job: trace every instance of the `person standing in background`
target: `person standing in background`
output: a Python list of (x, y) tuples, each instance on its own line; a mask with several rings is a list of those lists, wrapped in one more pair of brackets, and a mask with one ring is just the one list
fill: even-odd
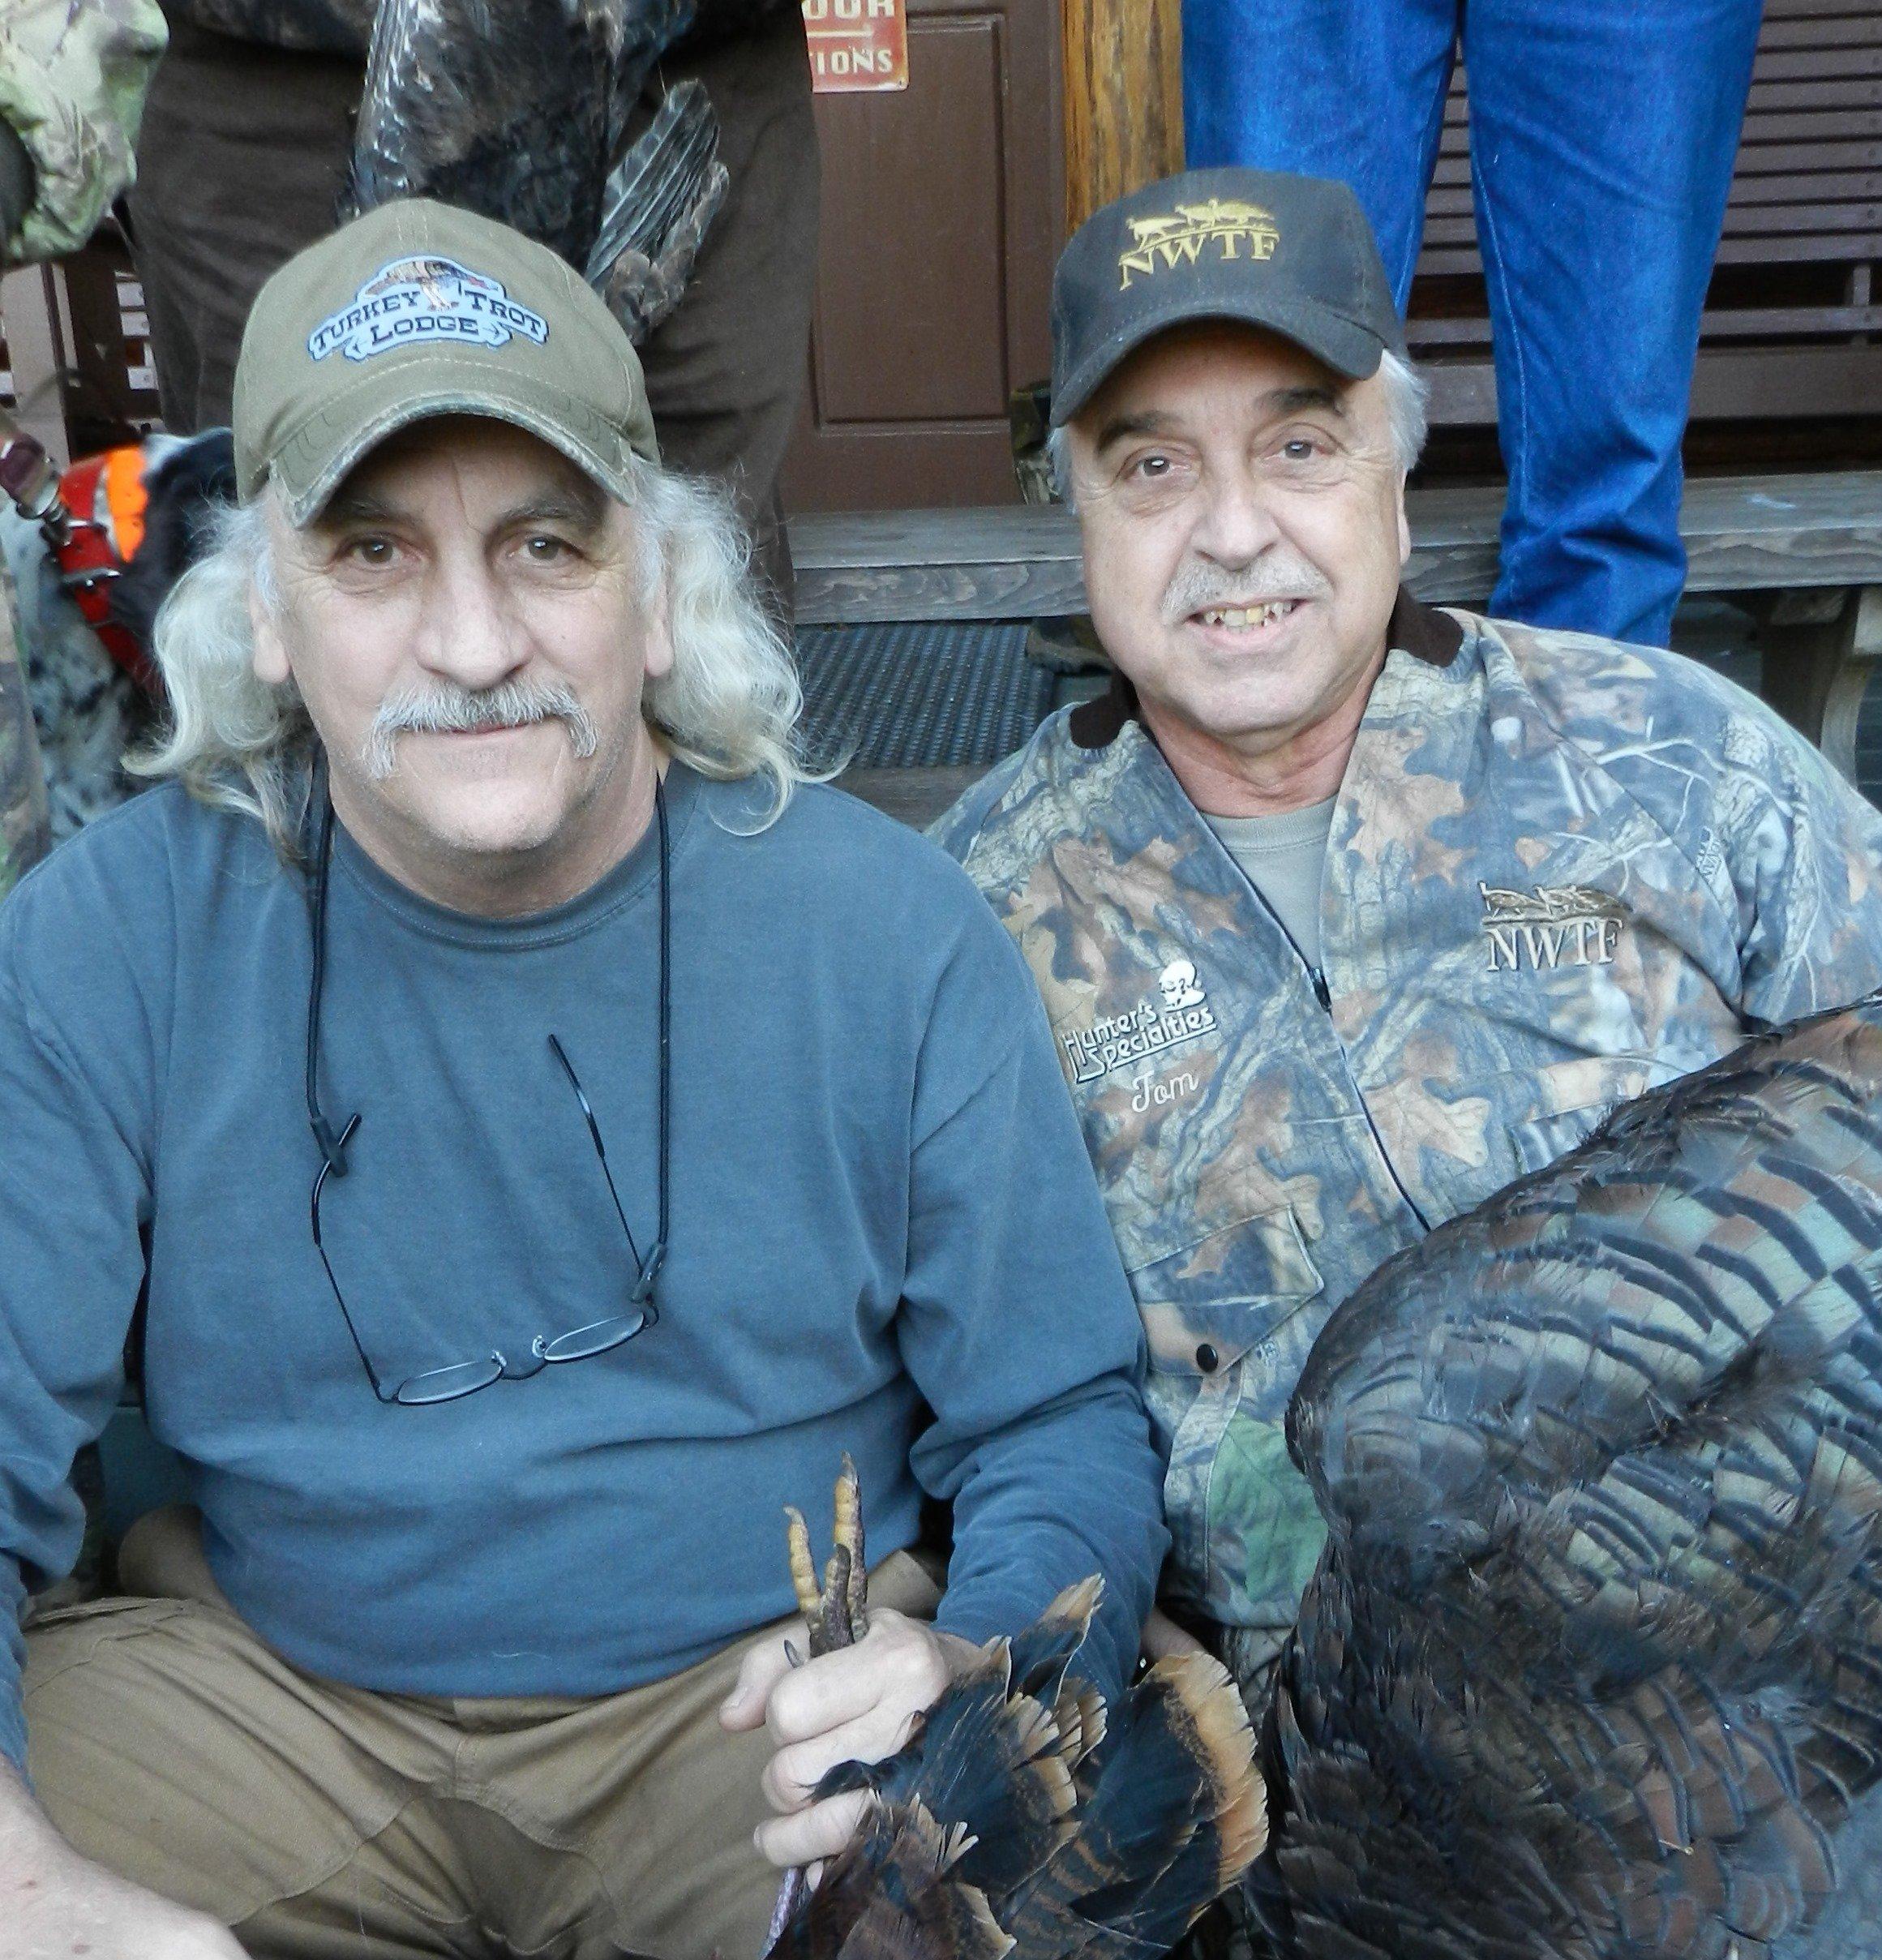
[(1500, 443), (1509, 481), (1494, 615), (1665, 645), (1686, 568), (1678, 525), (1683, 480), (1680, 452), (1704, 296), (1720, 234), (1761, 19), (1759, 0), (1184, 0), (1184, 104), (1190, 165), (1239, 165), (1343, 178), (1357, 191), (1378, 239), (1401, 315), (1411, 288), (1453, 62), (1460, 50), (1469, 78), (1473, 188), (1492, 327)]
[[(182, 434), (229, 422), (234, 368), (249, 307), (268, 276), (296, 252), (334, 229), (375, 10), (374, 0), (165, 0), (173, 41), (151, 92), (131, 212), (165, 426)], [(755, 537), (757, 568), (787, 613), (792, 580), (777, 485), (805, 375), (818, 231), (819, 172), (804, 30), (796, 0), (699, 0), (694, 27), (656, 73), (658, 85), (698, 77), (717, 116), (731, 189), (706, 237), (681, 302), (640, 351), (667, 463), (729, 481)]]
[[(153, 0), (10, 0), (0, 14), (0, 264), (12, 266), (66, 254), (82, 247), (134, 170), (133, 153), (146, 87), (165, 42), (165, 19)], [(0, 896), (48, 847), (48, 812), (28, 701), (15, 639), (11, 591), (0, 569)]]

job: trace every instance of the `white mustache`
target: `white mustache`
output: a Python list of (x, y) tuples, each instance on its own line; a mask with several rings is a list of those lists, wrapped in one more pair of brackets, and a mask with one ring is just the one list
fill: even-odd
[(384, 780), (394, 769), (396, 737), (403, 732), (470, 732), (559, 718), (568, 723), (572, 745), (577, 759), (593, 756), (598, 744), (598, 733), (590, 716), (569, 687), (560, 682), (524, 678), (508, 680), (488, 689), (474, 691), (447, 683), (422, 693), (395, 697), (381, 704), (362, 747), (362, 765), (371, 777)]
[(1203, 609), (1245, 609), (1284, 598), (1309, 599), (1323, 596), (1330, 588), (1327, 579), (1303, 561), (1268, 563), (1237, 570), (1193, 560), (1179, 568), (1166, 590), (1162, 604), (1162, 624), (1175, 626)]

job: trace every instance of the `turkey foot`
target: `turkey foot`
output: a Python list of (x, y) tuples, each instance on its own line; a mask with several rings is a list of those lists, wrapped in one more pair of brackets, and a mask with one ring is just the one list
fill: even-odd
[[(808, 1525), (795, 1507), (785, 1507), (790, 1568), (799, 1607), (807, 1622), (810, 1659), (842, 1649), (861, 1640), (868, 1630), (866, 1598), (867, 1577), (859, 1478), (851, 1457), (845, 1452), (834, 1492), (833, 1550), (819, 1585)], [(765, 1951), (769, 1953), (809, 1888), (804, 1868), (792, 1868), (782, 1884), (766, 1937)], [(788, 1642), (786, 1651), (795, 1666), (800, 1660)]]

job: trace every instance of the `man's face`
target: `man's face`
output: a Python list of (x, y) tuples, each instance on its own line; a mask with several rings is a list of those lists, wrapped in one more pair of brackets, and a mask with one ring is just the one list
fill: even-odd
[(328, 753), (336, 810), (375, 858), (418, 886), (513, 880), (519, 868), (583, 851), (583, 838), (623, 825), (651, 753), (640, 708), (644, 681), (671, 664), (662, 603), (648, 604), (632, 516), (546, 444), (508, 423), (448, 417), (422, 422), (387, 441), (347, 478), (319, 518), (302, 531), (273, 523), (280, 608), (255, 607), (255, 672), (266, 682), (294, 681)]
[(1269, 753), (1335, 717), (1376, 671), (1409, 540), (1384, 386), (1379, 377), (1346, 382), (1292, 344), (1246, 327), (1209, 324), (1160, 336), (1121, 367), (1069, 425), (1069, 449), (1092, 618), (1104, 646), (1137, 689), (1146, 718), (1161, 742), (1217, 747), (1243, 756)]

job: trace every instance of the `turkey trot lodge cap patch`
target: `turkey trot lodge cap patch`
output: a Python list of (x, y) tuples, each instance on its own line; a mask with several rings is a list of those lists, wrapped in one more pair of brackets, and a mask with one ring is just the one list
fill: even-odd
[(235, 379), (234, 429), (238, 493), (245, 501), (272, 482), (296, 526), (311, 522), (349, 470), (388, 435), (419, 420), (444, 414), (485, 415), (523, 427), (559, 450), (617, 500), (631, 501), (633, 458), (658, 459), (638, 355), (603, 302), (558, 255), (492, 220), (425, 199), (390, 204), (357, 219), (293, 258), (264, 285), (249, 316)]
[(358, 289), (351, 303), (321, 322), (308, 337), (308, 351), (317, 362), (339, 351), (353, 361), (365, 360), (418, 341), (468, 342), (500, 348), (517, 332), (541, 345), (548, 341), (548, 327), (540, 315), (511, 299), (502, 284), (443, 256), (408, 256), (386, 266)]
[(1054, 275), (1052, 426), (1063, 426), (1130, 353), (1158, 333), (1188, 321), (1242, 321), (1283, 336), (1350, 380), (1371, 375), (1386, 349), (1404, 356), (1404, 332), (1370, 229), (1354, 192), (1337, 180), (1236, 168), (1193, 170), (1149, 186), (1096, 212), (1066, 245)]

